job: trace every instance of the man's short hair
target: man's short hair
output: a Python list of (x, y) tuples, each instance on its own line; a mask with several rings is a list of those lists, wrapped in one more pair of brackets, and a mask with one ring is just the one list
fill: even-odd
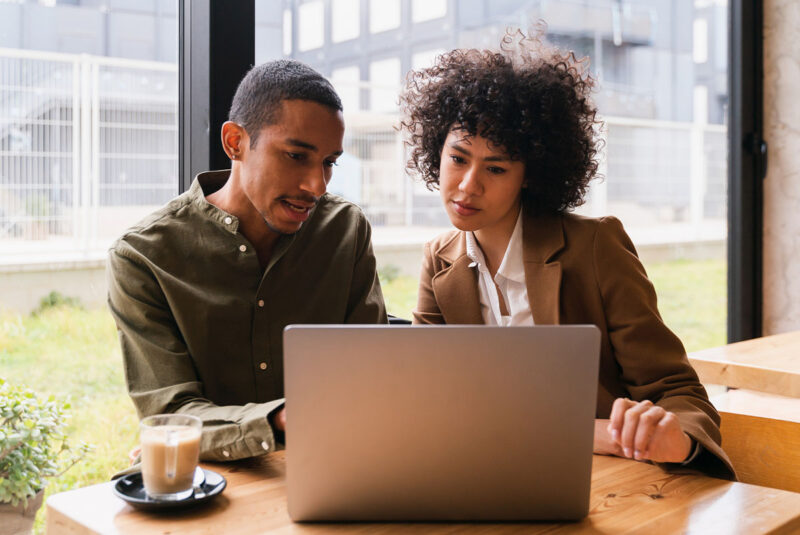
[(254, 66), (241, 81), (235, 93), (229, 113), (229, 120), (241, 125), (251, 138), (251, 147), (255, 146), (259, 134), (262, 128), (278, 121), (281, 100), (306, 100), (313, 101), (338, 111), (342, 111), (343, 107), (340, 99), (330, 82), (315, 70), (304, 64), (295, 60), (281, 59)]

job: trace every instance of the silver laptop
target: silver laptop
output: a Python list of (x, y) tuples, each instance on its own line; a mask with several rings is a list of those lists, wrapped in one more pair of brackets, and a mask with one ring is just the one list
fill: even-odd
[(599, 356), (600, 332), (595, 326), (492, 327), (488, 326), (292, 326), (284, 329), (288, 510), (293, 521), (488, 521), (577, 520), (588, 514)]

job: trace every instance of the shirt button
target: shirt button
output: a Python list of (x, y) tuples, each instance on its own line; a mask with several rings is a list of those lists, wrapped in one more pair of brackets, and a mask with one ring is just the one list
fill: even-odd
[(268, 367), (266, 362), (262, 362), (259, 364), (259, 368), (262, 370), (266, 370), (267, 368)]
[(223, 456), (227, 458), (230, 457), (230, 453), (226, 450), (223, 450), (222, 452)]
[(258, 304), (259, 307), (264, 307), (265, 303), (264, 300), (259, 300), (257, 304)]
[(244, 245), (240, 245), (239, 248), (239, 249), (241, 252), (245, 252), (247, 249), (248, 248)]
[(232, 218), (228, 216), (227, 215), (224, 219), (224, 223), (228, 225), (230, 225), (232, 222)]
[(269, 445), (266, 441), (262, 441), (261, 445), (264, 450), (267, 451), (269, 450)]

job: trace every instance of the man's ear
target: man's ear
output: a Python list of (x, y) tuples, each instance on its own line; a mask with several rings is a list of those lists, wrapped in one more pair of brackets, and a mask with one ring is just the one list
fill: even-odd
[(244, 128), (240, 125), (231, 121), (227, 121), (222, 125), (221, 134), (221, 139), (224, 150), (231, 160), (241, 160), (248, 142), (248, 137)]

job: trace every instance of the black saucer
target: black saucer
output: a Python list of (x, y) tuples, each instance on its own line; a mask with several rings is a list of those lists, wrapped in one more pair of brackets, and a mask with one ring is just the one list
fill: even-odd
[(117, 480), (113, 488), (114, 492), (117, 496), (133, 506), (145, 510), (163, 510), (187, 507), (205, 503), (221, 493), (226, 488), (226, 479), (221, 475), (211, 470), (203, 469), (205, 480), (199, 489), (205, 494), (200, 497), (196, 497), (196, 491), (183, 500), (172, 501), (155, 499), (147, 495), (144, 488), (141, 472), (129, 474)]

